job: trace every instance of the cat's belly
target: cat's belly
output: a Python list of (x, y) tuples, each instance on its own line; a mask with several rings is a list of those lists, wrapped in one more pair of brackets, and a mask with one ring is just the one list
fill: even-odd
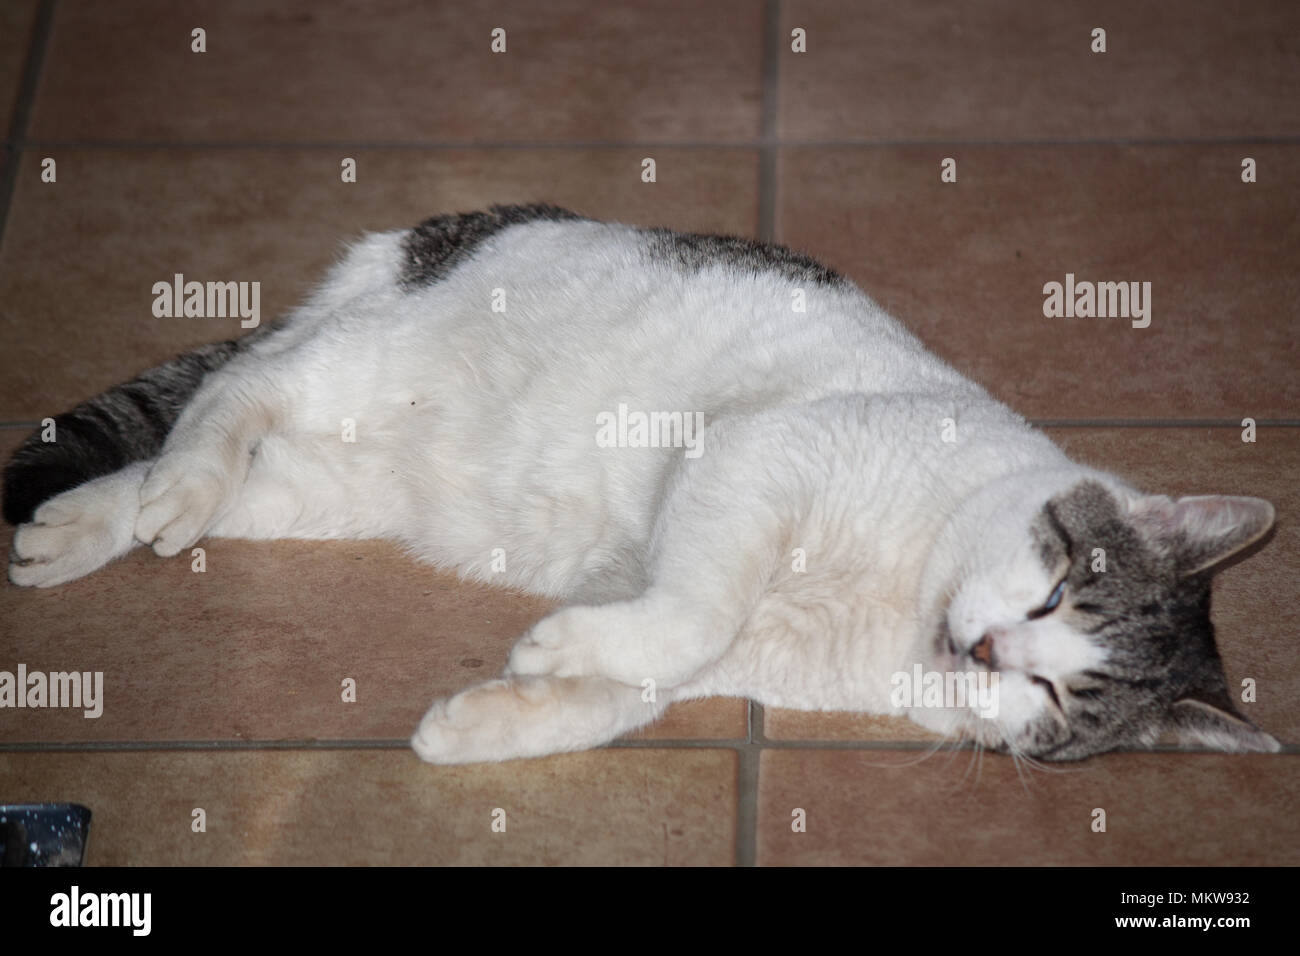
[(599, 449), (588, 432), (530, 427), (531, 423), (501, 414), (496, 421), (456, 409), (392, 451), (403, 486), (398, 493), (412, 503), (401, 537), (428, 561), (453, 566), (468, 577), (551, 596), (575, 599), (630, 597), (644, 587), (646, 552), (655, 510), (670, 462), (668, 449)]

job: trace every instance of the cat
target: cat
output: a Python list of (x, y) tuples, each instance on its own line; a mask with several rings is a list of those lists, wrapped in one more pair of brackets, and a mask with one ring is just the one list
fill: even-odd
[[(4, 515), (16, 528), (9, 571), (13, 584), (50, 587), (87, 574), (141, 542), (168, 558), (206, 537), (394, 540), (431, 565), (566, 602), (516, 641), (503, 676), (433, 703), (410, 741), (420, 757), (435, 763), (493, 761), (594, 747), (656, 719), (673, 700), (736, 695), (776, 707), (903, 714), (945, 737), (1044, 760), (1075, 760), (1118, 748), (1148, 747), (1169, 734), (1185, 742), (1230, 751), (1278, 751), (1279, 743), (1240, 714), (1229, 695), (1210, 617), (1211, 574), (1271, 530), (1274, 508), (1257, 497), (1145, 495), (1113, 475), (1071, 461), (1045, 435), (931, 353), (852, 282), (813, 259), (774, 244), (595, 221), (547, 204), (438, 216), (412, 229), (371, 234), (354, 244), (300, 308), (238, 340), (201, 347), (56, 417), (56, 442), (30, 437), (4, 470)], [(997, 689), (995, 715), (974, 700), (903, 699), (922, 674), (971, 675)]]

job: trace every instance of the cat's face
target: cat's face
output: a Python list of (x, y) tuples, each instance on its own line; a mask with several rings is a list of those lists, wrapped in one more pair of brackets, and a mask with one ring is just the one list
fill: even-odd
[(1275, 751), (1279, 745), (1238, 713), (1228, 694), (1210, 619), (1210, 575), (1215, 566), (1263, 536), (1272, 524), (1273, 508), (1261, 499), (1225, 497), (1171, 499), (1109, 490), (1097, 481), (1085, 481), (1043, 503), (1017, 503), (993, 520), (950, 591), (950, 601), (934, 636), (934, 659), (942, 670), (997, 673), (995, 716), (975, 705), (962, 714), (963, 731), (989, 747), (1054, 760), (1076, 759), (1122, 747), (1150, 745), (1167, 730), (1184, 739), (1225, 750)]

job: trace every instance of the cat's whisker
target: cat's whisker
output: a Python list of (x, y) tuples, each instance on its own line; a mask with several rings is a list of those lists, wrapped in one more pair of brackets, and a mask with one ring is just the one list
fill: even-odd
[(1009, 750), (1009, 754), (1011, 758), (1023, 791), (1028, 797), (1029, 789), (1025, 776), (1022, 772), (1021, 767), (1020, 752), (1012, 745)]
[(977, 767), (979, 763), (982, 746), (978, 740), (972, 740), (971, 757), (962, 776), (953, 789), (956, 790), (963, 789), (973, 769)]
[[(948, 763), (944, 766), (945, 774), (959, 753), (966, 749), (963, 745), (969, 743), (973, 746), (969, 749), (974, 750), (974, 740), (967, 740), (963, 738), (957, 727), (951, 727), (943, 732), (944, 736), (939, 745), (948, 749)], [(952, 787), (947, 788), (949, 792), (956, 792), (960, 790), (970, 775), (970, 762), (967, 762), (966, 770)], [(971, 761), (974, 761), (974, 753), (971, 753)]]
[(1022, 751), (1020, 754), (1021, 759), (1025, 761), (1027, 767), (1042, 773), (1051, 774), (1058, 774), (1079, 772), (1085, 769), (1084, 767), (1074, 767), (1056, 766), (1045, 763)]
[(915, 766), (929, 759), (947, 744), (949, 739), (945, 737), (938, 740), (919, 755), (902, 761), (889, 763), (885, 762), (876, 763), (868, 762), (868, 766), (895, 768), (902, 768)]

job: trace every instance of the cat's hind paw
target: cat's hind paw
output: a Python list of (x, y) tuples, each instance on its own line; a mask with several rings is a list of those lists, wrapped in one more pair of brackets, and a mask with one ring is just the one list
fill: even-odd
[(171, 557), (194, 544), (210, 527), (219, 508), (226, 499), (226, 485), (218, 471), (200, 460), (178, 455), (161, 458), (149, 473), (140, 491), (140, 511), (133, 530), (135, 539), (151, 547), (159, 557)]
[(10, 581), (19, 586), (51, 587), (85, 576), (132, 548), (136, 489), (138, 485), (115, 475), (93, 481), (55, 496), (37, 507), (32, 522), (20, 526), (15, 532), (8, 571)]

